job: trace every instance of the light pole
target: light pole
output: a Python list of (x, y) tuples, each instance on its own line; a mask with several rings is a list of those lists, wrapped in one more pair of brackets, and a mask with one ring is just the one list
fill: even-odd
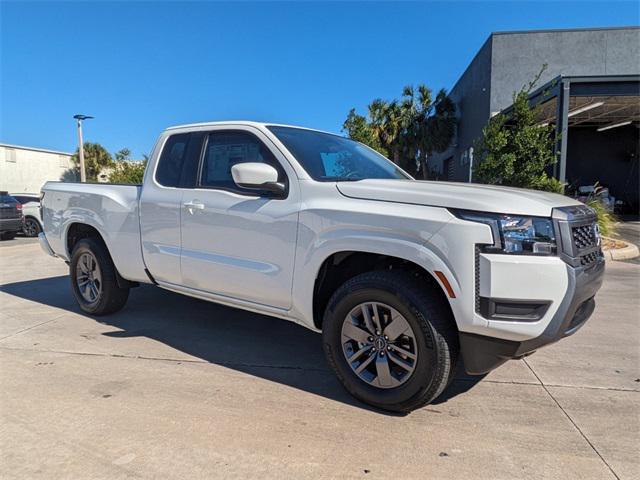
[(95, 117), (79, 114), (73, 116), (73, 118), (77, 120), (78, 137), (79, 147), (78, 146), (79, 152), (80, 174), (80, 180), (82, 183), (86, 182), (86, 172), (84, 158), (83, 138), (82, 133), (82, 121), (87, 119), (91, 119)]

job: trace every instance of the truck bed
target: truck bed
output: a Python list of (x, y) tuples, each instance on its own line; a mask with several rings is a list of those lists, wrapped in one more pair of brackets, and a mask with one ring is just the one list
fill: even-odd
[(71, 255), (65, 243), (69, 229), (78, 223), (89, 225), (98, 231), (106, 243), (115, 265), (122, 277), (134, 281), (148, 281), (142, 256), (140, 241), (139, 203), (141, 185), (102, 184), (52, 182), (47, 182), (42, 189), (44, 196), (41, 202), (44, 230), (47, 240), (55, 254), (68, 261)]

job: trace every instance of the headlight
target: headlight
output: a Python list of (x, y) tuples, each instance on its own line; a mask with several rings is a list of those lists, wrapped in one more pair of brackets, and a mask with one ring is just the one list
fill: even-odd
[(549, 218), (487, 213), (457, 210), (452, 212), (461, 219), (488, 224), (492, 229), (494, 244), (483, 246), (483, 251), (487, 253), (554, 255), (557, 251), (553, 223)]

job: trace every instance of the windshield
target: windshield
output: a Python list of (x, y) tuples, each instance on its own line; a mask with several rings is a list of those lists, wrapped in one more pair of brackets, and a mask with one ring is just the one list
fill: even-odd
[(289, 127), (270, 126), (268, 127), (285, 146), (313, 179), (319, 181), (353, 181), (365, 179), (411, 179), (393, 163), (373, 150), (357, 142), (340, 136), (311, 130)]

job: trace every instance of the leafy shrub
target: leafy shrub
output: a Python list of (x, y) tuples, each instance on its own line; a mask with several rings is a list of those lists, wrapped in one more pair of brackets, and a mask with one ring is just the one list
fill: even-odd
[(616, 224), (618, 220), (614, 214), (608, 211), (601, 201), (595, 198), (594, 198), (586, 202), (588, 206), (595, 210), (597, 217), (597, 222), (601, 235), (608, 236), (616, 235)]
[(109, 182), (121, 184), (141, 184), (146, 166), (148, 160), (140, 161), (134, 161), (122, 160), (120, 161), (116, 161), (112, 170), (109, 175)]
[(539, 107), (532, 107), (529, 103), (529, 95), (546, 68), (546, 63), (531, 83), (513, 94), (513, 105), (509, 111), (499, 113), (491, 118), (482, 131), (482, 136), (475, 144), (478, 161), (473, 172), (474, 178), (483, 183), (533, 189), (559, 193), (563, 193), (563, 184), (546, 172), (557, 162), (554, 150), (556, 141), (554, 125), (540, 124), (539, 115)]

